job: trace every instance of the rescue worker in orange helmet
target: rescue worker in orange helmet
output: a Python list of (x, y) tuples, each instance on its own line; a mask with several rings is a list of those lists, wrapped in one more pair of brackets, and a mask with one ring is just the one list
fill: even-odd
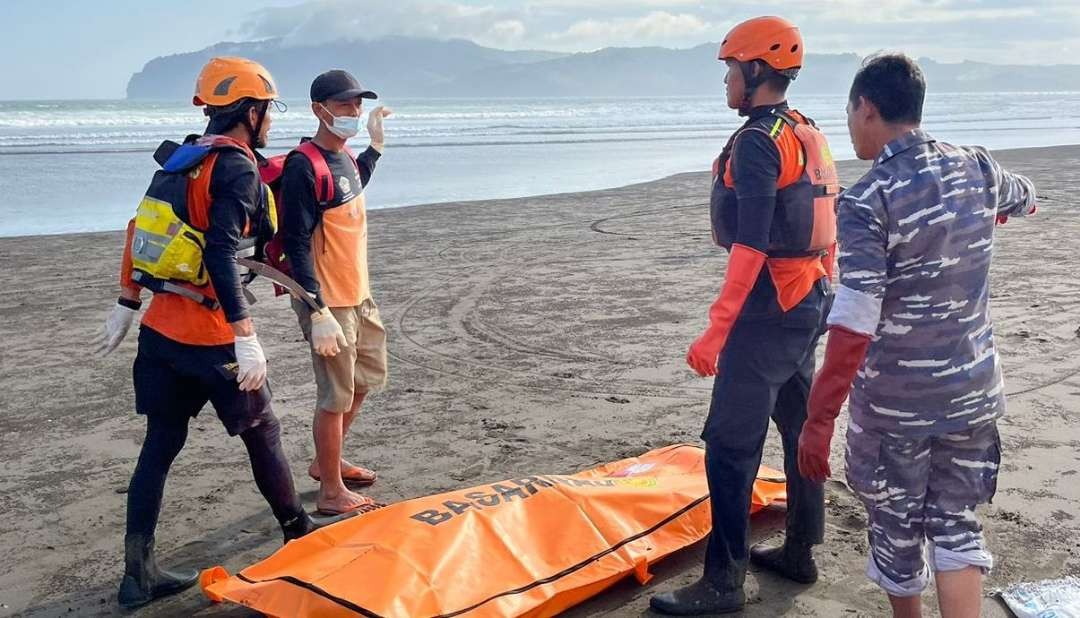
[(242, 241), (273, 234), (273, 204), (257, 170), (255, 149), (265, 146), (271, 122), (268, 111), (279, 95), (269, 72), (259, 64), (242, 58), (213, 58), (199, 74), (193, 104), (204, 107), (209, 120), (204, 136), (190, 135), (182, 145), (165, 141), (154, 155), (160, 165), (134, 219), (129, 223), (122, 263), (120, 297), (97, 340), (99, 355), (108, 354), (121, 342), (139, 311), (141, 290), (149, 287), (154, 295), (142, 319), (133, 371), (136, 412), (147, 417), (146, 435), (128, 491), (124, 573), (118, 592), (118, 604), (129, 609), (195, 585), (199, 573), (160, 570), (154, 556), (154, 536), (169, 468), (185, 443), (189, 422), (209, 400), (230, 436), (239, 435), (247, 450), (255, 481), (281, 526), (286, 541), (304, 535), (316, 526), (301, 505), (280, 440), (280, 425), (270, 406), (271, 396), (266, 379), (267, 364), (244, 299), (235, 256)]
[[(650, 605), (659, 612), (680, 615), (735, 612), (745, 605), (743, 587), (748, 561), (800, 583), (816, 582), (817, 570), (810, 548), (824, 539), (823, 485), (801, 477), (798, 468), (798, 439), (805, 419), (817, 345), (832, 298), (829, 282), (835, 250), (835, 201), (839, 189), (828, 145), (811, 120), (788, 106), (785, 92), (803, 64), (803, 40), (796, 26), (779, 17), (760, 17), (739, 24), (723, 39), (718, 58), (726, 64), (727, 104), (747, 120), (731, 137), (714, 164), (711, 209), (713, 240), (730, 252), (726, 273), (719, 295), (709, 310), (709, 327), (690, 347), (686, 361), (698, 375), (714, 377), (711, 406), (702, 435), (706, 445), (706, 469), (711, 498), (712, 527), (706, 551), (704, 576), (691, 586), (654, 596)], [(780, 547), (748, 547), (749, 506), (771, 416), (782, 436), (787, 482), (787, 520), (785, 541)]]

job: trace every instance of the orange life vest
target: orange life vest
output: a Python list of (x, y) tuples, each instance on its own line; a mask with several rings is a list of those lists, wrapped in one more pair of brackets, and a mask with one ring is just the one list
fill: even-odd
[(777, 180), (776, 210), (770, 232), (767, 266), (773, 281), (781, 308), (787, 311), (804, 299), (816, 281), (831, 272), (831, 264), (824, 264), (823, 260), (832, 260), (831, 254), (836, 242), (836, 202), (840, 189), (836, 167), (825, 137), (810, 119), (794, 110), (774, 110), (771, 116), (745, 127), (733, 135), (724, 154), (714, 162), (714, 197), (710, 205), (713, 237), (717, 244), (729, 249), (734, 242), (737, 225), (738, 204), (732, 171), (732, 155), (736, 138), (744, 131), (759, 131), (770, 136), (780, 155), (780, 174)]
[[(209, 230), (210, 222), (209, 214), (212, 201), (210, 189), (214, 166), (221, 150), (239, 150), (255, 164), (256, 158), (252, 150), (246, 144), (224, 136), (207, 136), (193, 143), (203, 151), (181, 153), (182, 146), (175, 145), (163, 156), (160, 147), (157, 155), (164, 169), (157, 171), (146, 194), (159, 195), (175, 207), (178, 216), (189, 225), (201, 231)], [(201, 286), (180, 282), (170, 282), (174, 286), (179, 286), (204, 299), (200, 302), (191, 297), (175, 293), (155, 293), (141, 323), (175, 341), (192, 345), (225, 345), (234, 342), (234, 334), (225, 317), (224, 311), (216, 303), (216, 294), (211, 283)], [(129, 225), (120, 282), (127, 287), (144, 286), (135, 277), (131, 265), (131, 247), (134, 225)], [(176, 161), (177, 154), (190, 157), (190, 161)]]

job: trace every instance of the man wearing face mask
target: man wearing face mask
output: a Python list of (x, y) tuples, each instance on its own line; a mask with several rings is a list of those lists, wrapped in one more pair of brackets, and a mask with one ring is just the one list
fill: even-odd
[(392, 112), (380, 106), (371, 111), (367, 126), (371, 145), (355, 159), (345, 142), (358, 133), (363, 100), (378, 98), (344, 70), (332, 70), (318, 76), (311, 85), (312, 111), (321, 123), (314, 137), (287, 158), (282, 178), (282, 227), (286, 257), (295, 280), (314, 296), (322, 309), (314, 314), (307, 305), (293, 299), (293, 306), (306, 339), (310, 342), (317, 389), (317, 401), (313, 430), (317, 458), (309, 467), (309, 476), (321, 482), (316, 508), (329, 515), (377, 507), (371, 499), (347, 488), (373, 485), (377, 474), (343, 459), (343, 441), (367, 393), (385, 386), (387, 374), (386, 335), (369, 287), (367, 256), (367, 227), (364, 191), (384, 147), (383, 119)]

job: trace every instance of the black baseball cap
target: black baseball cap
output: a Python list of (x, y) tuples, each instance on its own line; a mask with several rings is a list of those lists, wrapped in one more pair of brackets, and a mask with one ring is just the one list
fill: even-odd
[(353, 76), (344, 70), (337, 69), (325, 72), (316, 77), (310, 88), (310, 97), (313, 102), (320, 102), (330, 100), (340, 101), (358, 97), (366, 99), (378, 99), (377, 94), (364, 88)]

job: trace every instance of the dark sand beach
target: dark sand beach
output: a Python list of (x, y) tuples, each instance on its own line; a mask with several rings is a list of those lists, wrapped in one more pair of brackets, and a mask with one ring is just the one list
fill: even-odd
[[(724, 273), (724, 253), (710, 244), (707, 209), (708, 174), (693, 173), (611, 190), (510, 200), (414, 207), (370, 212), (371, 268), (377, 302), (389, 332), (391, 384), (365, 404), (346, 447), (347, 457), (380, 473), (371, 495), (388, 503), (530, 473), (568, 473), (676, 442), (696, 442), (707, 411), (710, 383), (693, 375), (683, 363), (687, 346), (706, 324), (706, 312)], [(0, 522), (0, 615), (115, 615), (115, 589), (121, 572), (126, 487), (141, 443), (145, 422), (134, 414), (131, 377), (135, 332), (105, 361), (91, 357), (89, 341), (115, 299), (121, 234), (0, 238), (0, 259), (8, 276), (0, 306)], [(1037, 217), (998, 228), (992, 288), (996, 338), (1004, 361), (1009, 408), (1000, 425), (1005, 454), (997, 498), (981, 512), (997, 563), (986, 590), (1010, 583), (1080, 573), (1080, 286), (1075, 281), (1080, 211), (1072, 195), (1080, 178), (1080, 146), (997, 152), (1002, 164), (1032, 177), (1044, 199)], [(220, 564), (233, 572), (272, 553), (281, 543), (277, 526), (255, 487), (241, 442), (228, 437), (209, 408), (199, 416), (169, 478), (157, 544), (162, 563), (202, 568)], [(828, 483), (827, 543), (817, 551), (823, 579), (813, 587), (794, 586), (763, 572), (749, 573), (747, 616), (880, 616), (886, 612), (885, 596), (864, 577), (866, 544), (862, 509), (840, 480)], [(304, 473), (314, 452), (310, 432), (314, 393), (309, 357), (289, 305), (260, 280), (254, 320), (269, 361), (275, 402), (298, 487), (310, 507), (316, 486)], [(699, 544), (653, 567), (656, 578), (646, 587), (626, 581), (569, 613), (574, 616), (634, 616), (646, 614), (651, 593), (690, 583), (700, 575), (703, 547)], [(248, 615), (242, 608), (210, 606), (197, 588), (141, 610), (140, 616)], [(784, 516), (775, 510), (754, 519), (754, 539), (778, 535)], [(843, 420), (833, 443), (833, 472), (843, 479)], [(770, 433), (763, 464), (782, 468), (778, 437)], [(840, 166), (848, 184), (866, 165), (852, 162)], [(997, 601), (989, 600), (983, 615), (1006, 616)]]

